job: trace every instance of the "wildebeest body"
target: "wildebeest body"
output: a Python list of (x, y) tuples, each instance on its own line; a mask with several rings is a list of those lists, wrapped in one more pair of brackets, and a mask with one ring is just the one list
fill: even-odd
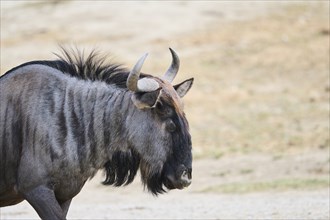
[[(174, 179), (191, 169), (191, 147), (190, 136), (186, 129), (188, 125), (182, 112), (172, 113), (171, 117), (176, 119), (176, 126), (183, 129), (177, 129), (176, 135), (164, 130), (164, 120), (155, 111), (155, 106), (144, 108), (137, 108), (133, 100), (145, 103), (146, 99), (156, 102), (166, 99), (171, 99), (171, 96), (160, 96), (160, 90), (148, 92), (131, 92), (125, 85), (129, 72), (116, 65), (111, 65), (103, 68), (100, 62), (93, 63), (95, 54), (91, 54), (85, 62), (76, 58), (75, 63), (69, 55), (67, 61), (38, 61), (25, 64), (13, 69), (1, 77), (0, 84), (1, 91), (0, 96), (1, 103), (0, 114), (0, 172), (0, 206), (13, 205), (25, 199), (35, 208), (41, 218), (53, 218), (64, 219), (68, 210), (71, 200), (81, 189), (86, 181), (94, 176), (97, 171), (104, 168), (107, 175), (104, 184), (113, 184), (117, 186), (130, 183), (140, 166), (143, 181), (151, 192), (155, 194), (163, 192), (162, 185), (170, 189), (183, 187), (173, 185)], [(181, 156), (172, 149), (166, 147), (178, 142), (182, 142)], [(175, 172), (170, 178), (165, 178), (166, 172)], [(173, 91), (168, 92), (163, 84), (162, 90), (165, 95)], [(176, 103), (174, 99), (173, 106), (167, 108), (174, 108)], [(176, 168), (181, 166), (185, 171)], [(141, 78), (149, 76), (144, 74)]]

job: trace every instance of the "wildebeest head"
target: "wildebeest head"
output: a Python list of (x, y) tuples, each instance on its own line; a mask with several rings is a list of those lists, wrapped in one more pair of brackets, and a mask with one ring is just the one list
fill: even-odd
[(127, 118), (128, 139), (133, 150), (139, 154), (141, 159), (140, 164), (141, 177), (144, 184), (154, 195), (165, 191), (163, 185), (168, 189), (181, 189), (190, 185), (191, 181), (192, 166), (191, 137), (189, 133), (189, 126), (183, 110), (183, 103), (181, 99), (188, 91), (191, 87), (193, 82), (193, 78), (187, 80), (177, 85), (173, 86), (171, 84), (179, 69), (179, 59), (176, 53), (170, 48), (172, 56), (172, 64), (162, 78), (146, 75), (140, 78), (140, 71), (147, 54), (140, 58), (131, 71), (127, 80), (127, 87), (132, 92), (131, 99), (135, 107), (134, 113)]

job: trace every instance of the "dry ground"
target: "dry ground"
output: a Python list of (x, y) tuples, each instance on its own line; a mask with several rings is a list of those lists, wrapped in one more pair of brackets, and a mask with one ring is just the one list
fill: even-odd
[[(195, 86), (185, 99), (187, 116), (190, 122), (194, 148), (194, 182), (189, 189), (154, 198), (150, 195), (143, 193), (138, 179), (129, 187), (117, 189), (100, 186), (100, 176), (87, 183), (82, 193), (75, 198), (69, 213), (69, 218), (104, 219), (144, 219), (148, 218), (169, 219), (224, 219), (270, 218), (275, 219), (329, 219), (329, 94), (330, 90), (329, 71), (329, 1), (280, 2), (261, 1), (255, 2), (238, 1), (232, 2), (143, 2), (71, 1), (23, 2), (1, 1), (1, 74), (20, 63), (35, 59), (53, 59), (51, 52), (58, 52), (57, 43), (67, 45), (74, 44), (87, 50), (97, 46), (100, 51), (111, 52), (114, 60), (131, 66), (146, 50), (150, 54), (143, 70), (160, 75), (168, 66), (170, 57), (166, 47), (172, 46), (181, 56), (181, 70), (175, 82), (195, 76)], [(26, 202), (16, 206), (0, 209), (0, 219), (15, 219), (38, 218)]]
[[(329, 156), (319, 151), (312, 154), (306, 153), (276, 157), (268, 155), (244, 155), (227, 157), (220, 159), (203, 159), (195, 161), (193, 168), (194, 172), (194, 182), (189, 188), (181, 191), (172, 191), (166, 195), (161, 195), (157, 198), (143, 191), (141, 183), (138, 178), (129, 186), (122, 188), (115, 188), (101, 185), (102, 177), (101, 173), (86, 185), (82, 192), (74, 199), (68, 215), (69, 219), (252, 219), (329, 219), (329, 213), (329, 169)], [(18, 205), (2, 209), (1, 219), (33, 219), (38, 217), (28, 203), (24, 202)]]

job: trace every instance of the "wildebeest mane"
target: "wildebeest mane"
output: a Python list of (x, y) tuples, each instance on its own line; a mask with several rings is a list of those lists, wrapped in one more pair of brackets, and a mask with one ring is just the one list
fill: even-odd
[[(102, 81), (108, 84), (112, 84), (118, 86), (116, 87), (127, 89), (126, 82), (129, 74), (129, 70), (121, 65), (114, 63), (106, 62), (106, 56), (101, 56), (98, 52), (94, 50), (86, 57), (84, 53), (77, 50), (72, 50), (70, 51), (61, 47), (62, 55), (54, 54), (59, 58), (56, 60), (41, 60), (28, 62), (20, 65), (6, 72), (3, 76), (8, 74), (19, 68), (29, 65), (37, 64), (44, 65), (51, 67), (60, 71), (64, 74), (84, 80), (97, 81)], [(146, 77), (146, 74), (141, 74), (140, 78)]]
[(106, 177), (106, 178), (103, 182), (104, 185), (112, 185), (116, 186), (127, 185), (131, 183), (133, 181), (139, 167), (140, 163), (140, 158), (138, 154), (132, 150), (129, 151), (118, 151), (114, 153), (109, 161), (108, 160), (104, 166)]
[(122, 88), (126, 88), (126, 83), (129, 72), (127, 69), (122, 67), (122, 65), (114, 63), (106, 63), (106, 57), (99, 54), (94, 49), (85, 59), (85, 55), (83, 52), (71, 50), (70, 52), (62, 47), (62, 55), (55, 54), (59, 59), (55, 68), (62, 71), (63, 73), (85, 80), (97, 81), (101, 81), (105, 82), (109, 84), (113, 84), (117, 86)]

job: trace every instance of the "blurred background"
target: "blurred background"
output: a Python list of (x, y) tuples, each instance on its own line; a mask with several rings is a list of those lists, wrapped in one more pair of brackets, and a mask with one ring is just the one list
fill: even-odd
[[(149, 55), (143, 67), (144, 72), (161, 76), (172, 61), (168, 47), (175, 49), (181, 60), (181, 67), (174, 84), (191, 77), (195, 78), (194, 86), (185, 98), (185, 111), (190, 124), (193, 141), (193, 183), (189, 189), (171, 192), (156, 199), (144, 192), (138, 178), (129, 187), (117, 189), (101, 186), (102, 174), (93, 179), (73, 201), (68, 218), (134, 218), (203, 219), (232, 218), (296, 218), (329, 219), (329, 165), (330, 161), (329, 112), (330, 79), (329, 72), (329, 1), (124, 1), (71, 1), (67, 0), (29, 1), (1, 1), (1, 74), (22, 63), (33, 60), (55, 59), (60, 45), (79, 48), (87, 53), (95, 48), (103, 54), (109, 54), (109, 60), (131, 67), (142, 54), (148, 51)], [(16, 206), (0, 209), (0, 219), (38, 218), (26, 202)]]

